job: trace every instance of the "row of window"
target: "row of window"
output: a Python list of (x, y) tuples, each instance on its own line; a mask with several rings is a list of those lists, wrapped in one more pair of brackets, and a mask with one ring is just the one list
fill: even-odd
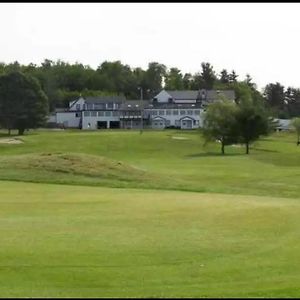
[[(153, 116), (156, 115), (182, 115), (200, 115), (200, 110), (152, 110), (151, 113)], [(93, 117), (100, 116), (104, 116), (108, 117), (113, 116), (119, 116), (119, 112), (117, 111), (84, 111), (84, 116), (87, 117), (91, 116)], [(125, 111), (121, 114), (129, 116), (134, 115), (138, 116), (140, 115), (140, 111), (135, 111), (127, 112)]]
[(168, 110), (152, 110), (152, 115), (184, 115), (200, 115), (200, 110)]
[(113, 116), (119, 116), (119, 112), (117, 111), (90, 111), (92, 112), (88, 111), (84, 111), (84, 115), (85, 117), (89, 117), (92, 116), (90, 117), (104, 116), (108, 117)]
[[(87, 103), (89, 104), (83, 104), (83, 110), (87, 109), (87, 110), (91, 109), (89, 110), (96, 109), (94, 110), (101, 109), (117, 109), (119, 108), (119, 104), (117, 103), (107, 103), (93, 104)], [(76, 104), (76, 110), (80, 110), (81, 107), (80, 104)]]
[[(168, 120), (164, 121), (166, 122), (155, 120), (157, 121), (153, 121), (152, 125), (157, 126), (161, 126), (165, 125), (166, 127), (170, 126), (170, 121)], [(192, 123), (190, 122), (192, 121), (184, 121), (183, 120), (182, 125), (186, 126), (187, 126)], [(181, 126), (181, 124), (179, 120), (176, 120), (175, 122), (175, 126), (177, 126), (177, 127)], [(192, 122), (194, 125), (198, 125), (199, 124), (198, 121), (194, 120)]]

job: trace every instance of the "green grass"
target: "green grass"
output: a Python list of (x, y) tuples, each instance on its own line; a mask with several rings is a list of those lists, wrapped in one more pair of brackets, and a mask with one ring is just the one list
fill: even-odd
[(300, 202), (294, 199), (166, 191), (69, 186), (40, 184), (1, 182), (0, 219), (1, 224), (0, 271), (0, 297), (239, 297), (299, 297), (300, 259)]
[[(226, 147), (227, 155), (221, 156), (218, 143), (205, 146), (199, 132), (195, 131), (190, 132), (173, 130), (165, 131), (146, 131), (141, 135), (136, 131), (108, 131), (88, 132), (72, 130), (60, 132), (42, 131), (36, 131), (21, 138), (25, 143), (17, 145), (6, 145), (0, 144), (0, 180), (7, 180), (84, 185), (130, 188), (138, 187), (143, 188), (194, 191), (232, 194), (259, 195), (286, 197), (299, 197), (300, 193), (299, 177), (300, 173), (300, 148), (295, 145), (295, 134), (277, 133), (270, 137), (261, 140), (252, 146), (250, 155), (245, 155), (244, 147)], [(108, 176), (108, 168), (94, 163), (97, 157), (119, 162), (128, 168), (133, 168), (141, 173), (121, 170), (116, 176)], [(67, 169), (61, 170), (61, 155), (77, 156), (78, 160), (75, 167), (71, 165), (76, 159), (67, 160), (70, 164), (63, 164)], [(52, 164), (50, 169), (44, 166), (43, 156)], [(185, 140), (173, 138), (184, 136)], [(40, 162), (33, 165), (34, 161)]]
[(204, 146), (200, 133), (196, 131), (146, 131), (140, 135), (138, 131), (109, 131), (87, 132), (72, 130), (58, 132), (38, 130), (17, 138), (23, 139), (23, 144), (0, 145), (0, 297), (299, 297), (300, 263), (300, 147), (296, 146), (294, 133), (276, 133), (253, 144), (249, 155), (245, 155), (243, 147), (226, 147), (227, 155), (221, 156), (218, 143)]

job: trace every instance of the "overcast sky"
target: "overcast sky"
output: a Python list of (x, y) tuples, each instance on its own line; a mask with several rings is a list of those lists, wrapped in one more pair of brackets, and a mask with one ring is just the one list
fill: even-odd
[(0, 61), (7, 63), (17, 61), (23, 64), (34, 63), (39, 64), (46, 58), (54, 60), (60, 59), (73, 63), (77, 61), (95, 68), (105, 60), (118, 60), (133, 67), (146, 68), (148, 63), (152, 61), (163, 63), (168, 67), (177, 67), (184, 72), (198, 72), (203, 61), (211, 63), (218, 73), (224, 68), (230, 71), (233, 69), (240, 75), (239, 79), (243, 79), (246, 73), (250, 73), (256, 83), (261, 87), (268, 83), (278, 81), (285, 85), (300, 87), (300, 3), (275, 4), (251, 3), (175, 3), (63, 3), (26, 3), (0, 3)]

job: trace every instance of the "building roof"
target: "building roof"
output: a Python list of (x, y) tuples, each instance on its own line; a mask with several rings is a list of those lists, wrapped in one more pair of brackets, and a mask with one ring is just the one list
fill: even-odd
[(176, 90), (170, 91), (172, 90), (166, 90), (167, 93), (175, 100), (194, 100), (203, 98), (200, 96), (205, 95), (205, 100), (210, 102), (214, 100), (218, 99), (218, 97), (222, 95), (223, 96), (230, 99), (230, 100), (234, 100), (235, 98), (235, 92), (232, 90), (209, 90), (202, 89), (198, 90)]
[[(141, 108), (141, 100), (127, 100), (123, 102), (120, 107), (120, 110), (140, 110)], [(150, 102), (149, 100), (143, 100), (142, 103), (142, 108), (144, 108), (148, 106)]]
[(166, 90), (167, 93), (174, 99), (189, 99), (193, 100), (197, 99), (199, 92), (198, 90), (176, 90), (170, 91), (172, 90)]
[(125, 96), (113, 95), (109, 95), (111, 96), (106, 96), (86, 97), (84, 98), (86, 103), (90, 104), (101, 103), (113, 102), (118, 103), (124, 102), (126, 100)]

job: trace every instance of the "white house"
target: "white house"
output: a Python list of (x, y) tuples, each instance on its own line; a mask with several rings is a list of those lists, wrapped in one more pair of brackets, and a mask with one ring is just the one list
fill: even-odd
[(275, 129), (277, 131), (285, 131), (290, 130), (291, 124), (291, 120), (287, 119), (275, 119), (273, 120), (277, 122), (277, 125)]
[(55, 117), (51, 115), (51, 121), (55, 120), (57, 124), (66, 128), (69, 127), (93, 130), (109, 128), (122, 128), (131, 129), (144, 127), (158, 129), (171, 128), (192, 129), (202, 127), (204, 113), (207, 105), (224, 97), (234, 101), (235, 95), (233, 91), (229, 90), (220, 91), (212, 90), (201, 90), (169, 91), (163, 90), (150, 100), (127, 100), (122, 96), (110, 96), (88, 97), (86, 98), (80, 97), (76, 100), (70, 102), (68, 109), (61, 110), (57, 110)]

